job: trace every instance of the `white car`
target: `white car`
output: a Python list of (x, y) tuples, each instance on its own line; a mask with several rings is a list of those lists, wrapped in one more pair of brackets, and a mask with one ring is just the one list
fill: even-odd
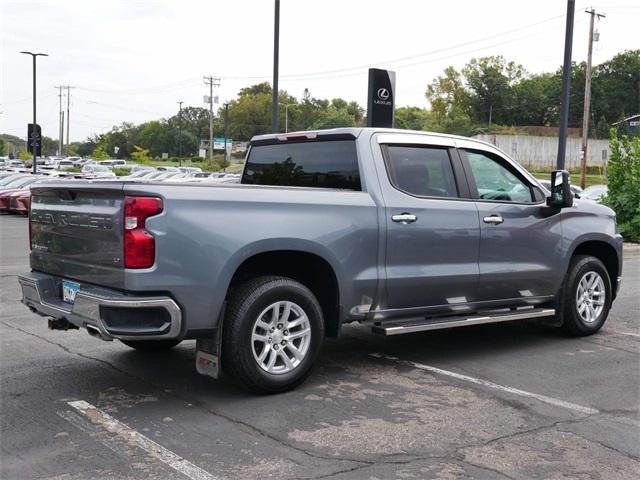
[(95, 175), (93, 176), (97, 177), (101, 177), (110, 178), (116, 177), (115, 173), (112, 172), (110, 168), (106, 166), (89, 164), (82, 167), (82, 173)]
[(585, 188), (580, 195), (582, 199), (583, 198), (599, 202), (608, 195), (608, 185), (592, 185), (592, 186)]

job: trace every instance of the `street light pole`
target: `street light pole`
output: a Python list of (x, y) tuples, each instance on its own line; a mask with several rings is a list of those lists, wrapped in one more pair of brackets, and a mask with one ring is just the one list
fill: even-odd
[(181, 130), (182, 112), (181, 114), (183, 101), (180, 101), (179, 104), (180, 109), (179, 112), (179, 166), (182, 166), (182, 141)]
[(38, 140), (42, 141), (38, 137), (36, 118), (36, 56), (48, 56), (48, 54), (40, 53), (34, 53), (25, 51), (21, 51), (20, 54), (27, 54), (32, 56), (33, 60), (33, 125), (32, 136), (33, 166), (33, 172), (35, 175), (37, 168), (37, 146)]
[(291, 106), (295, 106), (299, 104), (285, 104), (279, 103), (279, 105), (285, 106), (285, 133), (288, 133), (288, 108)]

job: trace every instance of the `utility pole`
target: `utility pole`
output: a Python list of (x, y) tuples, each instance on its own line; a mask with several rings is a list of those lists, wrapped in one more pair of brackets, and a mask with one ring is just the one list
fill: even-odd
[(179, 101), (179, 113), (179, 166), (182, 166), (182, 137), (181, 133), (182, 113), (182, 107), (183, 101)]
[(584, 105), (582, 135), (582, 153), (581, 164), (580, 187), (584, 189), (585, 187), (585, 182), (587, 158), (588, 133), (589, 129), (590, 102), (591, 98), (592, 66), (592, 55), (594, 36), (594, 22), (596, 17), (605, 17), (603, 14), (597, 14), (593, 9), (585, 12), (591, 15), (590, 24), (588, 48), (587, 68), (586, 72)]
[[(215, 77), (211, 76), (207, 77), (205, 75), (204, 79), (204, 83), (210, 86), (210, 90), (208, 100), (210, 112), (210, 142), (209, 146), (210, 154), (210, 164), (212, 167), (214, 162), (213, 151), (214, 142), (213, 139), (213, 105), (214, 101), (213, 92), (213, 86), (220, 87), (220, 78)], [(205, 101), (208, 99), (205, 95)]]
[(67, 158), (69, 156), (70, 140), (70, 89), (76, 87), (72, 87), (68, 85), (64, 87), (62, 87), (67, 89), (67, 113), (66, 118), (67, 122), (66, 143), (66, 154)]
[(54, 88), (59, 89), (59, 139), (58, 146), (57, 155), (62, 155), (63, 149), (64, 124), (64, 111), (62, 105), (62, 92), (63, 86), (55, 86)]

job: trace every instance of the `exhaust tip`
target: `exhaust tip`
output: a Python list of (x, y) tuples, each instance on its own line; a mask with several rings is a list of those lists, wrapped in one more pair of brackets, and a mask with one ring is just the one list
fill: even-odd
[(109, 341), (112, 339), (103, 335), (99, 328), (96, 327), (91, 325), (87, 325), (86, 328), (89, 335), (93, 337), (98, 338), (104, 341)]

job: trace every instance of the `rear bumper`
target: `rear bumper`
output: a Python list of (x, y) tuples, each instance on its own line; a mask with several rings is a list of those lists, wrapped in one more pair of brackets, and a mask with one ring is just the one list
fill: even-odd
[(80, 328), (88, 328), (94, 331), (99, 330), (101, 338), (105, 340), (121, 339), (134, 340), (170, 339), (179, 337), (182, 326), (182, 312), (174, 300), (167, 296), (140, 296), (126, 295), (120, 292), (83, 284), (77, 293), (73, 304), (62, 302), (62, 279), (54, 276), (33, 272), (29, 272), (17, 276), (22, 290), (22, 303), (35, 313), (58, 320), (65, 320)]

